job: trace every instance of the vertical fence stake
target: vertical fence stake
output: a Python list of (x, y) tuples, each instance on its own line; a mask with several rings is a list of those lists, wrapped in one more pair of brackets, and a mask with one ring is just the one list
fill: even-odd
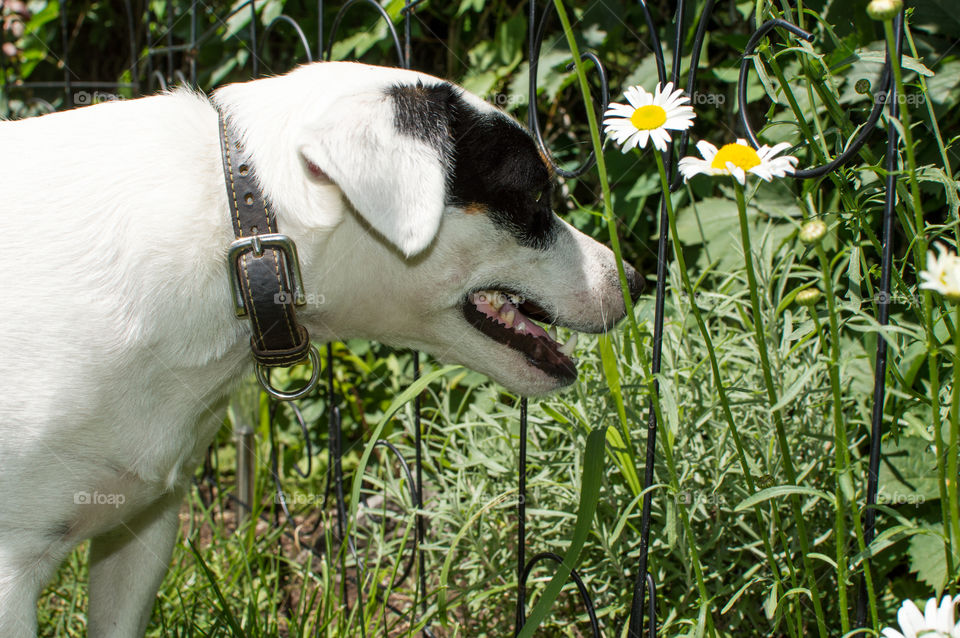
[[(668, 256), (668, 219), (666, 198), (670, 196), (669, 191), (661, 195), (657, 260), (657, 276), (651, 363), (651, 374), (654, 378), (653, 393), (659, 393), (659, 385), (655, 378), (661, 370), (667, 262)], [(640, 551), (628, 626), (628, 637), (641, 638), (643, 630), (644, 602), (646, 597), (648, 581), (651, 585), (655, 582), (648, 572), (649, 539), (651, 520), (652, 492), (647, 491), (644, 495), (642, 508)], [(654, 405), (655, 398), (651, 396), (647, 426), (646, 453), (644, 472), (644, 490), (654, 483), (654, 469), (656, 457), (657, 417)], [(670, 79), (677, 85), (682, 54), (682, 24), (684, 4), (682, 0), (677, 3), (675, 18), (675, 45)], [(640, 1), (654, 46), (659, 81), (666, 84), (667, 78), (662, 46), (646, 2)], [(668, 184), (672, 175), (673, 141), (664, 153)], [(656, 635), (656, 619), (653, 615), (649, 620), (650, 638)], [(651, 614), (655, 609), (655, 587), (649, 588)]]
[[(422, 451), (421, 397), (419, 393), (414, 400), (414, 413), (415, 443), (416, 501), (413, 505), (417, 508), (416, 521), (416, 541), (415, 545), (418, 562), (418, 595), (421, 601), (421, 609), (423, 614), (427, 614), (427, 605), (426, 596), (427, 588), (425, 566), (425, 557), (421, 546), (424, 542), (425, 536), (425, 523), (422, 511), (424, 505), (423, 490), (422, 465), (423, 460)], [(420, 359), (419, 352), (414, 352), (413, 362), (414, 370), (414, 382), (420, 378)], [(429, 627), (424, 627), (425, 636)]]
[(237, 494), (239, 500), (237, 518), (238, 528), (247, 521), (254, 508), (254, 494), (256, 463), (254, 430), (249, 425), (242, 425), (235, 430), (237, 466)]
[[(869, 547), (875, 535), (876, 510), (872, 507), (876, 504), (879, 485), (878, 475), (881, 452), (887, 359), (887, 344), (883, 335), (878, 335), (876, 354), (869, 462), (864, 517), (864, 544)], [(896, 126), (889, 124), (885, 167), (887, 172), (885, 184), (885, 197), (881, 241), (882, 248), (881, 263), (881, 275), (877, 322), (882, 327), (888, 325), (891, 283), (894, 208), (896, 199), (896, 178), (898, 135)], [(863, 628), (866, 624), (867, 606), (866, 569), (859, 582), (856, 612), (856, 625)], [(903, 26), (903, 11), (893, 22), (896, 35), (895, 51), (887, 51), (889, 66), (894, 56), (902, 56)], [(887, 102), (890, 119), (899, 118), (897, 83), (891, 78)], [(869, 563), (869, 557), (864, 557), (865, 565)], [(918, 234), (924, 229), (917, 229)]]
[(524, 623), (525, 615), (525, 580), (524, 575), (526, 563), (525, 556), (525, 540), (526, 536), (525, 523), (526, 468), (527, 452), (527, 399), (522, 397), (520, 405), (520, 438), (518, 479), (519, 479), (517, 512), (518, 518), (518, 525), (517, 594), (515, 628), (514, 636), (518, 635)]

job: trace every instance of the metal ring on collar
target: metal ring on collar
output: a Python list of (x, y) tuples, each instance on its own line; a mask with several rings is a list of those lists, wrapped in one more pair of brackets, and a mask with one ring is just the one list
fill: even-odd
[(314, 389), (320, 377), (321, 369), (318, 352), (315, 346), (311, 343), (308, 351), (308, 355), (312, 369), (312, 374), (306, 385), (299, 389), (291, 392), (286, 392), (278, 390), (270, 384), (268, 368), (260, 363), (256, 363), (256, 376), (258, 381), (263, 388), (269, 395), (278, 400), (287, 401), (297, 400), (305, 396)]

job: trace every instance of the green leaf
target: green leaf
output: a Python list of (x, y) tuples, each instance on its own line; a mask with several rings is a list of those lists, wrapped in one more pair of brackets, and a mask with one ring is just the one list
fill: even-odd
[(956, 218), (960, 212), (960, 182), (951, 178), (942, 168), (934, 166), (926, 166), (921, 168), (917, 172), (918, 180), (922, 182), (934, 182), (943, 186), (944, 191), (948, 206), (947, 219)]
[(867, 546), (865, 550), (854, 555), (848, 561), (848, 566), (852, 569), (856, 567), (864, 558), (872, 558), (877, 556), (884, 550), (894, 545), (901, 540), (916, 535), (932, 535), (939, 536), (939, 534), (931, 529), (901, 525), (897, 525), (886, 529), (882, 532)]
[(479, 13), (483, 8), (485, 0), (462, 0), (456, 14), (457, 18), (468, 11), (478, 12)]
[[(725, 198), (707, 197), (690, 206), (680, 209), (677, 214), (677, 231), (680, 241), (685, 245), (695, 245), (703, 243), (708, 243), (713, 239), (719, 239), (728, 242), (730, 237), (735, 235), (738, 229), (739, 220), (736, 202)], [(756, 212), (748, 208), (748, 218), (756, 216)]]
[(916, 574), (919, 580), (925, 583), (934, 591), (941, 592), (946, 584), (947, 576), (944, 539), (937, 535), (919, 534), (910, 537), (908, 552), (910, 560), (910, 571)]
[(940, 66), (935, 76), (927, 81), (927, 96), (934, 102), (940, 104), (955, 104), (960, 96), (960, 60), (948, 60)]
[(613, 341), (609, 333), (605, 333), (598, 338), (598, 343), (605, 380), (610, 393), (613, 398), (621, 427), (615, 432), (611, 431), (606, 435), (614, 452), (616, 461), (622, 473), (627, 480), (632, 492), (636, 494), (640, 491), (641, 486), (631, 453), (633, 449), (629, 439), (630, 423), (627, 416), (621, 388), (620, 371), (620, 363), (613, 348)]
[(522, 59), (524, 50), (523, 45), (526, 35), (526, 22), (525, 15), (521, 12), (499, 25), (497, 31), (498, 56), (502, 65), (513, 66)]
[(879, 483), (878, 502), (892, 506), (905, 505), (917, 505), (929, 500), (939, 499), (939, 490), (936, 472), (936, 457), (929, 442), (921, 438), (904, 436), (898, 441), (891, 439), (884, 440), (881, 447), (881, 462), (879, 474)]
[(726, 614), (735, 604), (746, 591), (750, 587), (754, 584), (762, 580), (756, 577), (751, 579), (744, 584), (740, 588), (723, 607), (720, 612), (721, 615)]
[(552, 407), (542, 402), (539, 407), (546, 414), (556, 421), (563, 424), (569, 424), (570, 420)]
[[(915, 58), (905, 55), (903, 55), (901, 64), (902, 68), (915, 72), (926, 77), (932, 77), (936, 74)], [(860, 60), (881, 65), (885, 63), (886, 56), (885, 52), (877, 51), (862, 51), (858, 53)]]
[(834, 559), (821, 553), (816, 552), (812, 552), (807, 555), (811, 558), (814, 558), (823, 562), (830, 566), (834, 570), (836, 571), (837, 565)]
[(955, 39), (960, 37), (960, 19), (955, 0), (923, 0), (908, 4), (914, 11), (914, 15), (910, 19), (911, 24), (922, 25), (925, 30), (951, 36)]
[(611, 427), (607, 429), (607, 443), (609, 444), (614, 455), (618, 466), (633, 494), (636, 495), (640, 493), (642, 488), (640, 480), (636, 470), (634, 461), (630, 454), (630, 449), (624, 441), (620, 433), (616, 428)]
[(781, 485), (762, 490), (745, 499), (737, 505), (734, 511), (742, 511), (750, 508), (759, 503), (775, 498), (788, 495), (805, 495), (823, 499), (834, 504), (834, 497), (826, 492), (805, 486)]
[(770, 408), (771, 413), (781, 410), (789, 404), (804, 390), (814, 390), (819, 388), (810, 386), (810, 380), (817, 374), (821, 372), (821, 368), (817, 365), (809, 364), (800, 376), (790, 386), (784, 393), (776, 405)]
[(534, 608), (528, 616), (517, 638), (531, 638), (540, 624), (550, 611), (553, 604), (569, 577), (570, 573), (578, 564), (581, 551), (590, 532), (593, 528), (593, 520), (599, 498), (599, 490), (603, 473), (606, 427), (594, 429), (588, 437), (584, 457), (584, 463), (581, 479), (581, 493), (574, 532), (569, 547), (557, 569)]
[(519, 491), (515, 488), (499, 495), (477, 510), (461, 528), (451, 542), (441, 569), (439, 586), (437, 594), (438, 598), (438, 614), (443, 625), (447, 626), (447, 607), (448, 603), (447, 596), (449, 573), (456, 550), (459, 544), (480, 517), (489, 510), (502, 506), (510, 495), (515, 494)]
[(381, 433), (394, 414), (423, 391), (430, 383), (438, 378), (462, 368), (458, 365), (450, 365), (432, 371), (424, 375), (414, 382), (398, 396), (394, 399), (372, 431), (366, 444), (358, 466), (360, 470), (355, 473), (350, 494), (350, 521), (356, 520), (356, 509), (360, 499), (360, 492), (363, 479), (363, 469), (367, 466), (377, 440), (379, 440)]

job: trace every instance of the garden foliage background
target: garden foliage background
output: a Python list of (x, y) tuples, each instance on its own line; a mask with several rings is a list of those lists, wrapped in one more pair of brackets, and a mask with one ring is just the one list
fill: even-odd
[[(952, 0), (909, 1), (902, 104), (911, 113), (919, 199), (912, 198), (910, 170), (899, 173), (891, 327), (876, 324), (886, 135), (878, 130), (854, 162), (821, 179), (748, 184), (747, 214), (777, 404), (768, 401), (758, 357), (734, 192), (728, 182), (696, 177), (674, 194), (679, 244), (696, 292), (685, 289), (674, 258), (670, 268), (660, 401), (663, 417), (655, 485), (651, 558), (663, 635), (772, 636), (840, 635), (850, 630), (865, 555), (870, 557), (872, 590), (869, 626), (893, 624), (899, 601), (958, 591), (960, 540), (950, 527), (949, 469), (956, 471), (955, 398), (957, 320), (950, 303), (917, 292), (926, 243), (958, 244), (960, 97), (960, 13)], [(354, 558), (333, 541), (332, 509), (323, 507), (327, 402), (322, 395), (302, 402), (314, 454), (314, 471), (305, 480), (295, 473), (307, 449), (297, 426), (284, 409), (277, 418), (278, 467), (295, 509), (300, 538), (264, 523), (235, 526), (234, 507), (219, 488), (233, 484), (232, 425), (252, 424), (260, 437), (258, 488), (265, 517), (271, 516), (267, 409), (252, 387), (235, 399), (216, 451), (216, 481), (203, 481), (183, 513), (183, 537), (158, 600), (150, 636), (359, 635), (360, 630), (406, 636), (429, 622), (436, 635), (504, 636), (513, 626), (516, 578), (517, 399), (466, 370), (432, 384), (424, 398), (427, 614), (419, 614), (413, 580), (389, 584), (413, 538), (407, 486), (393, 461), (375, 456), (363, 497), (386, 491), (385, 501), (365, 500), (357, 530), (366, 566), (360, 587), (365, 614), (358, 614), (357, 583), (303, 549), (310, 541), (352, 570)], [(605, 636), (621, 635), (630, 602), (638, 549), (653, 302), (647, 296), (636, 305), (637, 330), (581, 341), (581, 380), (569, 391), (531, 403), (527, 507), (528, 552), (564, 550), (571, 536), (589, 431), (610, 425), (599, 505), (579, 570), (591, 590)], [(741, 137), (734, 89), (742, 50), (759, 21), (781, 16), (816, 34), (812, 46), (779, 34), (757, 49), (764, 65), (749, 76), (747, 104), (764, 143), (790, 142), (803, 167), (839, 153), (868, 116), (883, 58), (883, 25), (866, 17), (865, 2), (721, 2), (709, 24), (693, 102), (697, 115), (692, 137), (722, 144)], [(412, 26), (412, 67), (454, 80), (527, 121), (527, 5), (503, 0), (428, 1), (418, 6)], [(336, 387), (342, 403), (347, 472), (354, 468), (372, 427), (412, 377), (412, 355), (363, 342), (336, 344)], [(632, 1), (567, 2), (580, 48), (595, 51), (606, 67), (615, 100), (628, 85), (656, 86), (656, 68), (640, 7)], [(624, 153), (606, 144), (612, 206), (624, 256), (654, 280), (660, 186), (652, 151)], [(590, 149), (585, 112), (566, 41), (554, 15), (540, 57), (539, 110), (548, 145), (559, 161), (574, 166)], [(80, 80), (132, 80), (122, 3), (84, 0), (68, 3), (72, 71)], [(58, 2), (4, 2), (4, 71), (9, 79), (60, 80)], [(201, 28), (217, 31), (196, 53), (201, 89), (250, 77), (246, 10), (221, 23), (232, 3), (202, 1)], [(866, 551), (858, 540), (864, 497), (876, 341), (882, 336), (890, 345), (877, 539)], [(74, 553), (43, 597), (43, 636), (83, 635), (85, 553)], [(386, 27), (368, 9), (350, 11), (332, 48), (332, 58), (396, 64)], [(560, 215), (595, 238), (609, 239), (596, 173), (562, 182), (554, 203)], [(574, 589), (567, 587), (540, 634), (581, 636), (588, 629)], [(318, 19), (314, 2), (264, 0), (256, 16), (264, 25), (285, 12), (315, 35)], [(283, 72), (305, 58), (291, 36), (278, 31), (265, 43), (263, 72)], [(383, 434), (412, 460), (412, 410), (407, 404)], [(701, 312), (729, 400), (730, 416), (725, 416), (693, 306)], [(760, 489), (788, 485), (784, 458), (789, 457), (806, 492), (744, 502)], [(672, 42), (673, 2), (650, 2), (663, 42)], [(829, 226), (819, 248), (798, 241), (799, 226), (815, 217)], [(830, 297), (809, 308), (795, 304), (796, 293), (813, 285)], [(175, 41), (187, 39), (186, 2), (173, 2)], [(136, 16), (151, 10), (165, 24), (166, 1), (133, 1)], [(686, 50), (705, 1), (687, 3)], [(138, 39), (165, 37), (165, 28), (137, 23)], [(29, 94), (11, 88), (3, 97), (15, 112)], [(384, 0), (383, 7), (399, 23), (402, 0)], [(534, 571), (535, 592), (553, 573), (543, 566)], [(777, 412), (786, 426), (786, 448), (774, 433)], [(340, 4), (329, 1), (323, 23), (330, 25)], [(798, 524), (806, 528), (809, 550), (801, 551)], [(349, 611), (338, 602), (341, 585), (349, 591)], [(59, 106), (70, 106), (54, 91), (42, 95)]]

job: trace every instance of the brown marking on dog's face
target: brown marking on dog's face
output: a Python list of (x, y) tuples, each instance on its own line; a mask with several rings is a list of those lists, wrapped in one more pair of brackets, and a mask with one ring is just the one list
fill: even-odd
[(468, 204), (463, 207), (463, 212), (468, 215), (481, 214), (485, 214), (489, 213), (488, 208), (482, 204), (477, 202)]
[(551, 163), (544, 150), (538, 146), (538, 150), (541, 160), (548, 172), (551, 182), (555, 177), (555, 171), (552, 163)]

